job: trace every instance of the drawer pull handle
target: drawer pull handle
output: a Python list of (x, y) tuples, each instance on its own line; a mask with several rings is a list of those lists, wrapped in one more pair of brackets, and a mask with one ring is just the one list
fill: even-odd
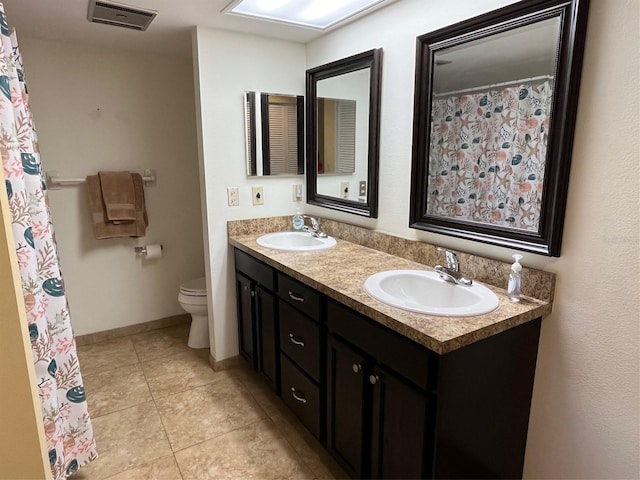
[(292, 293), (294, 292), (289, 291), (288, 293), (290, 298), (295, 301), (302, 302), (304, 302), (304, 298), (300, 297), (297, 296)]
[(304, 347), (305, 345), (304, 341), (297, 338), (291, 333), (289, 335), (290, 341), (294, 344), (299, 346)]
[(372, 385), (375, 385), (379, 380), (379, 376), (375, 375), (370, 375), (369, 380)]
[(308, 401), (304, 398), (298, 395), (296, 389), (293, 387), (291, 387), (291, 390), (293, 398), (299, 402), (306, 404), (307, 402)]
[(355, 373), (359, 373), (362, 369), (362, 365), (353, 363), (355, 364), (352, 365), (353, 372)]

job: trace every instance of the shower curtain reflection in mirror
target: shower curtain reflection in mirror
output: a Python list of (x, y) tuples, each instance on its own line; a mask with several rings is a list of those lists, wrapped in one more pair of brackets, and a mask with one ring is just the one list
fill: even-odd
[(539, 231), (552, 96), (552, 80), (548, 79), (533, 79), (434, 95), (432, 105), (428, 178), (429, 198), (426, 214), (534, 232)]

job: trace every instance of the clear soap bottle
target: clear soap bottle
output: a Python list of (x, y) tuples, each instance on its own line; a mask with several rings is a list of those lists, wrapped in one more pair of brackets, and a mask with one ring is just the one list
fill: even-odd
[(507, 295), (510, 301), (515, 302), (520, 302), (521, 282), (521, 274), (522, 266), (519, 262), (523, 255), (515, 254), (511, 255), (515, 260), (511, 267), (511, 270), (509, 275), (507, 291)]
[(298, 207), (297, 206), (295, 215), (293, 216), (292, 223), (292, 227), (293, 231), (300, 232), (304, 231), (304, 219), (301, 213), (300, 212), (300, 208)]

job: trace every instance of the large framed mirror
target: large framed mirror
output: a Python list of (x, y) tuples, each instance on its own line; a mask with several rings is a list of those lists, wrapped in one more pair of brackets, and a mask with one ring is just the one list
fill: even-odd
[(380, 88), (382, 49), (375, 49), (307, 70), (306, 75), (306, 85), (307, 203), (377, 219), (378, 180)]
[(586, 0), (526, 0), (418, 37), (417, 42), (410, 227), (551, 256), (559, 256), (560, 252), (587, 19), (588, 4)]
[[(304, 97), (300, 95), (278, 94), (261, 92), (257, 94), (253, 91), (245, 91), (244, 96), (245, 134), (245, 145), (247, 172), (247, 176), (276, 176), (299, 175), (304, 174)], [(260, 98), (258, 106), (256, 97)]]

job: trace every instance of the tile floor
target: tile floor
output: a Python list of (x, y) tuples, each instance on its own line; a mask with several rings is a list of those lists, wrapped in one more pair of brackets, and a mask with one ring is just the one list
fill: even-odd
[(179, 480), (236, 478), (249, 479), (319, 479), (346, 478), (345, 474), (312, 435), (306, 431), (261, 378), (247, 368), (242, 367), (214, 373), (208, 363), (208, 350), (194, 350), (187, 347), (188, 326), (177, 326), (79, 347), (78, 353), (99, 455), (97, 460), (81, 468), (71, 479), (145, 480)]

